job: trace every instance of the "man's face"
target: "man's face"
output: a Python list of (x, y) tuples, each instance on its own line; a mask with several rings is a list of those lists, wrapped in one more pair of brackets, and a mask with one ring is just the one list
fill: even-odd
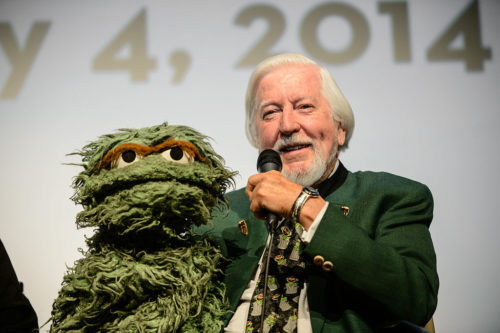
[(297, 179), (309, 174), (314, 173), (304, 180), (304, 185), (311, 185), (327, 172), (331, 172), (332, 165), (336, 160), (337, 147), (344, 144), (345, 138), (345, 132), (331, 116), (330, 108), (322, 93), (322, 83), (320, 75), (316, 67), (312, 65), (287, 65), (279, 68), (267, 74), (262, 78), (257, 89), (256, 98), (257, 105), (256, 120), (256, 127), (259, 146), (260, 150), (269, 149), (275, 149), (280, 153), (283, 164), (283, 174), (299, 183)]

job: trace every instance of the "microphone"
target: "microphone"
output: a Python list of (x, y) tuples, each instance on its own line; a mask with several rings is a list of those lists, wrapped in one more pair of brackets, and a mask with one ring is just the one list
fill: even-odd
[[(263, 298), (262, 309), (265, 308), (267, 288), (268, 280), (269, 264), (271, 260), (271, 254), (274, 241), (274, 231), (278, 221), (278, 216), (271, 212), (267, 212), (266, 216), (267, 226), (268, 231), (270, 235), (269, 244), (269, 248), (267, 252), (266, 264), (264, 270), (264, 283)], [(261, 173), (273, 170), (281, 171), (282, 166), (282, 162), (279, 154), (275, 151), (271, 149), (266, 149), (260, 153), (257, 162), (257, 169), (259, 173)], [(258, 332), (263, 332), (264, 319), (265, 312), (266, 311), (262, 310), (261, 314), (260, 331)]]
[[(259, 154), (257, 161), (257, 169), (259, 173), (261, 173), (273, 170), (281, 171), (282, 166), (282, 162), (279, 153), (271, 149), (266, 149)], [(273, 230), (278, 220), (278, 216), (271, 212), (266, 213), (266, 220), (268, 223), (268, 232)]]

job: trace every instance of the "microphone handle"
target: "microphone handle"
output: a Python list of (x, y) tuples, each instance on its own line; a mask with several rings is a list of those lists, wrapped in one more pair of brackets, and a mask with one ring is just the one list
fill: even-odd
[[(267, 172), (273, 170), (281, 171), (282, 163), (281, 165), (281, 160), (278, 153), (270, 149), (263, 151), (260, 155), (257, 164), (258, 171), (262, 173)], [(267, 212), (266, 217), (268, 231), (270, 232), (274, 231), (275, 228), (280, 217), (276, 214), (271, 212)]]

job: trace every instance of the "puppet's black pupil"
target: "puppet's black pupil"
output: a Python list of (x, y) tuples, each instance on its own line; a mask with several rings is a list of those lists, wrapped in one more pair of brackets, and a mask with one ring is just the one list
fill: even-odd
[(122, 153), (122, 158), (125, 162), (130, 163), (134, 161), (136, 157), (136, 153), (135, 152), (131, 150), (128, 150)]
[(180, 160), (183, 156), (183, 150), (179, 147), (173, 147), (170, 151), (170, 155), (173, 160)]

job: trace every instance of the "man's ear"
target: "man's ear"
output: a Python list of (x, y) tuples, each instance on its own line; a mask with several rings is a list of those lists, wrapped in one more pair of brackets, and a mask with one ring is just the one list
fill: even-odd
[(346, 132), (339, 124), (337, 138), (337, 142), (339, 147), (344, 145), (346, 137)]

